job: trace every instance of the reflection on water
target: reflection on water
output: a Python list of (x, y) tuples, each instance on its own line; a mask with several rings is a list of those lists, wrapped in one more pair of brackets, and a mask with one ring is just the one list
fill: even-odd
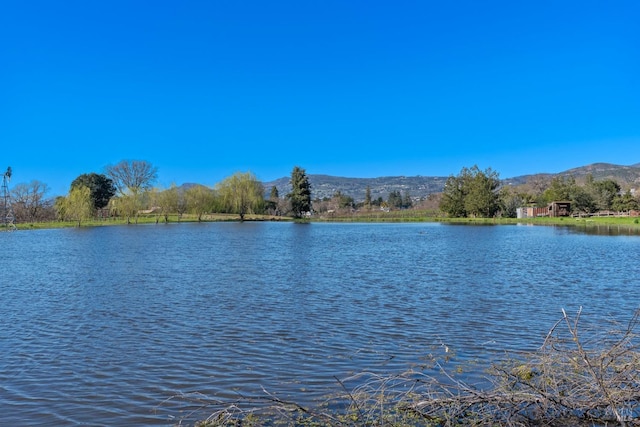
[(615, 236), (640, 236), (640, 227), (627, 226), (615, 225), (597, 225), (589, 224), (585, 226), (574, 227), (576, 232), (592, 235)]
[(640, 239), (624, 236), (601, 238), (567, 227), (460, 227), (438, 224), (339, 224), (229, 223), (221, 224), (184, 224), (0, 233), (6, 267), (0, 282), (2, 363), (0, 367), (0, 406), (5, 424), (170, 425), (185, 414), (179, 404), (161, 403), (175, 394), (197, 392), (224, 397), (263, 396), (262, 387), (281, 396), (306, 402), (335, 390), (337, 379), (362, 371), (394, 373), (422, 363), (429, 354), (439, 354), (445, 346), (453, 350), (456, 362), (483, 365), (507, 352), (535, 349), (565, 308), (570, 314), (583, 305), (585, 321), (597, 322), (606, 319), (627, 319), (636, 308), (640, 291), (632, 279), (639, 276)]
[[(564, 225), (544, 225), (544, 227), (549, 227), (561, 230), (562, 232), (593, 235), (614, 236), (640, 236), (640, 228), (636, 225), (608, 225), (600, 224), (587, 220), (586, 222)], [(485, 223), (481, 222), (477, 223), (471, 222), (453, 222), (446, 225), (451, 226), (476, 227), (481, 227), (485, 226), (492, 227), (504, 227), (504, 224), (500, 224), (487, 222)], [(515, 226), (526, 227), (540, 227), (540, 224), (526, 223), (516, 223)]]

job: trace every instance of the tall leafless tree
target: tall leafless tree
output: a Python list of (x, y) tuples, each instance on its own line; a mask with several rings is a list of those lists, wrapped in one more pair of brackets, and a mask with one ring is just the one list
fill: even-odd
[(142, 191), (151, 189), (154, 183), (157, 179), (157, 168), (153, 166), (150, 162), (142, 160), (123, 160), (116, 164), (107, 166), (105, 171), (107, 176), (112, 180), (118, 191), (123, 196), (128, 194), (136, 196)]
[(45, 199), (46, 193), (50, 190), (46, 184), (36, 180), (34, 180), (29, 183), (21, 183), (14, 186), (12, 193), (15, 214), (18, 222), (33, 221), (38, 220), (42, 218), (47, 207), (51, 205), (51, 202)]

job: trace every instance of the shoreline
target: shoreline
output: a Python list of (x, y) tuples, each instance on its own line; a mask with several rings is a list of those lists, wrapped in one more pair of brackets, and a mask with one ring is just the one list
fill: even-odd
[[(403, 211), (383, 214), (340, 216), (321, 216), (300, 220), (290, 217), (266, 215), (252, 215), (245, 217), (244, 222), (284, 222), (325, 223), (378, 223), (433, 222), (456, 225), (524, 225), (576, 227), (583, 229), (597, 229), (603, 227), (615, 227), (640, 234), (640, 219), (636, 217), (568, 217), (550, 218), (546, 217), (530, 218), (454, 218), (435, 216), (431, 213), (417, 212), (410, 215)], [(146, 225), (152, 224), (161, 225), (188, 223), (241, 222), (237, 215), (225, 214), (212, 214), (204, 217), (199, 221), (196, 216), (184, 215), (180, 218), (176, 215), (170, 215), (168, 223), (162, 218), (143, 216), (131, 221), (121, 218), (113, 218), (87, 221), (80, 224), (79, 228), (109, 226)], [(56, 221), (54, 222), (37, 222), (16, 224), (14, 230), (8, 230), (0, 225), (0, 231), (20, 231), (44, 229), (69, 228), (78, 228), (77, 221)]]

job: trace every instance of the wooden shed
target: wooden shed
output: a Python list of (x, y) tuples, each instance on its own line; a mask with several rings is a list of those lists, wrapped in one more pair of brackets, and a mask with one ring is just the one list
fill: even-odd
[(544, 207), (533, 207), (533, 206), (517, 208), (517, 218), (551, 217), (561, 217), (570, 216), (571, 210), (571, 201), (555, 201)]
[(571, 201), (554, 201), (549, 204), (547, 208), (549, 217), (563, 217), (570, 216), (571, 210)]

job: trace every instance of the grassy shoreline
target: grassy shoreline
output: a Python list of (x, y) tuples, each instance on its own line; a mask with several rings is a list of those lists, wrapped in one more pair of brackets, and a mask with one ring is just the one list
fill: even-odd
[(561, 217), (553, 218), (547, 217), (525, 218), (520, 219), (516, 218), (455, 218), (440, 216), (430, 211), (418, 211), (411, 213), (413, 211), (399, 211), (395, 212), (358, 214), (347, 216), (327, 216), (313, 219), (312, 221), (323, 222), (417, 222), (434, 222), (456, 224), (470, 224), (483, 225), (487, 224), (506, 225), (524, 224), (529, 225), (574, 226), (588, 227), (593, 226), (621, 226), (640, 230), (640, 219), (636, 217), (575, 217)]
[[(386, 212), (361, 213), (342, 216), (316, 216), (303, 222), (367, 223), (436, 222), (450, 224), (485, 225), (525, 225), (562, 226), (584, 228), (615, 227), (633, 232), (640, 233), (640, 219), (636, 217), (587, 217), (577, 218), (567, 217), (551, 218), (545, 217), (518, 219), (514, 218), (451, 218), (437, 215), (431, 211), (394, 211)], [(213, 214), (203, 216), (200, 222), (195, 215), (183, 215), (179, 218), (177, 214), (171, 214), (167, 223), (163, 217), (149, 216), (141, 216), (128, 222), (123, 218), (96, 219), (82, 222), (80, 227), (97, 227), (119, 225), (167, 224), (207, 222), (241, 222), (237, 214)], [(16, 230), (26, 230), (68, 228), (79, 227), (76, 221), (54, 221), (52, 222), (36, 222), (16, 224)], [(249, 222), (276, 221), (290, 222), (295, 220), (290, 217), (266, 215), (247, 215), (244, 220)], [(0, 231), (5, 231), (4, 227), (0, 226)]]
[[(179, 218), (177, 214), (172, 214), (166, 223), (164, 217), (159, 217), (146, 215), (133, 218), (128, 222), (125, 218), (117, 218), (95, 219), (81, 222), (80, 228), (94, 227), (147, 225), (151, 224), (164, 225), (186, 223), (229, 222), (241, 222), (237, 214), (216, 214), (206, 215), (199, 221), (196, 215), (185, 214)], [(78, 221), (50, 221), (48, 222), (38, 222), (22, 223), (16, 224), (16, 230), (20, 231), (29, 230), (47, 229), (68, 228), (78, 228)], [(268, 215), (246, 215), (244, 221), (252, 222), (273, 221), (289, 221), (292, 219), (285, 217), (279, 217)], [(0, 231), (5, 231), (3, 226), (0, 224)]]

